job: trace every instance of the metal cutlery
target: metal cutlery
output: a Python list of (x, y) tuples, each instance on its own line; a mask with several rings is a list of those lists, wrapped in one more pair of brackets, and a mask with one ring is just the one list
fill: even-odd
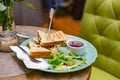
[(24, 33), (17, 33), (16, 35), (23, 38), (26, 38), (27, 39), (31, 37), (29, 36)]

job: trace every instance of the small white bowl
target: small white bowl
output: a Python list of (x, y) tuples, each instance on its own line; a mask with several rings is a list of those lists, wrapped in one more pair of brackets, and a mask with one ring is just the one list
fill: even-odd
[(68, 40), (67, 43), (67, 49), (75, 54), (80, 56), (84, 54), (85, 52), (85, 46), (86, 46), (85, 42), (84, 42), (80, 40)]

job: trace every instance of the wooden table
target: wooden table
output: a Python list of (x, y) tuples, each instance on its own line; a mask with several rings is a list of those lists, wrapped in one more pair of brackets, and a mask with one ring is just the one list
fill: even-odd
[[(33, 71), (26, 74), (19, 75), (10, 77), (2, 78), (0, 78), (0, 80), (89, 80), (89, 78), (91, 71), (91, 66), (87, 68), (79, 71), (68, 73), (58, 74), (60, 73), (55, 74), (57, 73), (50, 73), (44, 72), (37, 70), (33, 70)], [(39, 30), (48, 31), (46, 30), (48, 29), (39, 27), (31, 26), (17, 26), (17, 32), (24, 33), (25, 33), (32, 37), (32, 36), (36, 36), (37, 34), (36, 30), (41, 29)], [(53, 29), (52, 31), (54, 31)]]

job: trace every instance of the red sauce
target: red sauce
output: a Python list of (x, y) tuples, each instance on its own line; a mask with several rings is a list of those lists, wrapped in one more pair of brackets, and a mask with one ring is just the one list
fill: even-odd
[(71, 45), (69, 46), (76, 47), (80, 47), (82, 46), (76, 45)]
[(69, 45), (73, 47), (82, 47), (83, 45), (83, 43), (76, 44), (75, 42), (71, 42)]

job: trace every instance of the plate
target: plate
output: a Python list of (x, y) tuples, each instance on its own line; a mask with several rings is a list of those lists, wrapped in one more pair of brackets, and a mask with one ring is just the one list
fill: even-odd
[[(58, 73), (65, 73), (72, 72), (76, 71), (81, 70), (88, 67), (96, 60), (97, 56), (97, 50), (96, 49), (92, 44), (85, 40), (79, 37), (74, 36), (70, 35), (67, 35), (69, 39), (70, 38), (72, 40), (80, 40), (85, 42), (86, 44), (86, 46), (85, 53), (81, 56), (87, 59), (86, 64), (83, 64), (75, 68), (68, 70), (63, 71), (59, 71), (52, 69), (39, 69), (38, 67), (38, 70), (45, 71), (45, 72)], [(33, 41), (33, 38), (29, 38), (31, 39), (28, 39), (21, 44), (23, 46), (27, 46), (28, 45), (28, 41)], [(66, 47), (61, 46), (61, 48), (60, 46), (58, 50), (64, 52), (66, 51)], [(46, 61), (49, 59), (44, 59)]]

